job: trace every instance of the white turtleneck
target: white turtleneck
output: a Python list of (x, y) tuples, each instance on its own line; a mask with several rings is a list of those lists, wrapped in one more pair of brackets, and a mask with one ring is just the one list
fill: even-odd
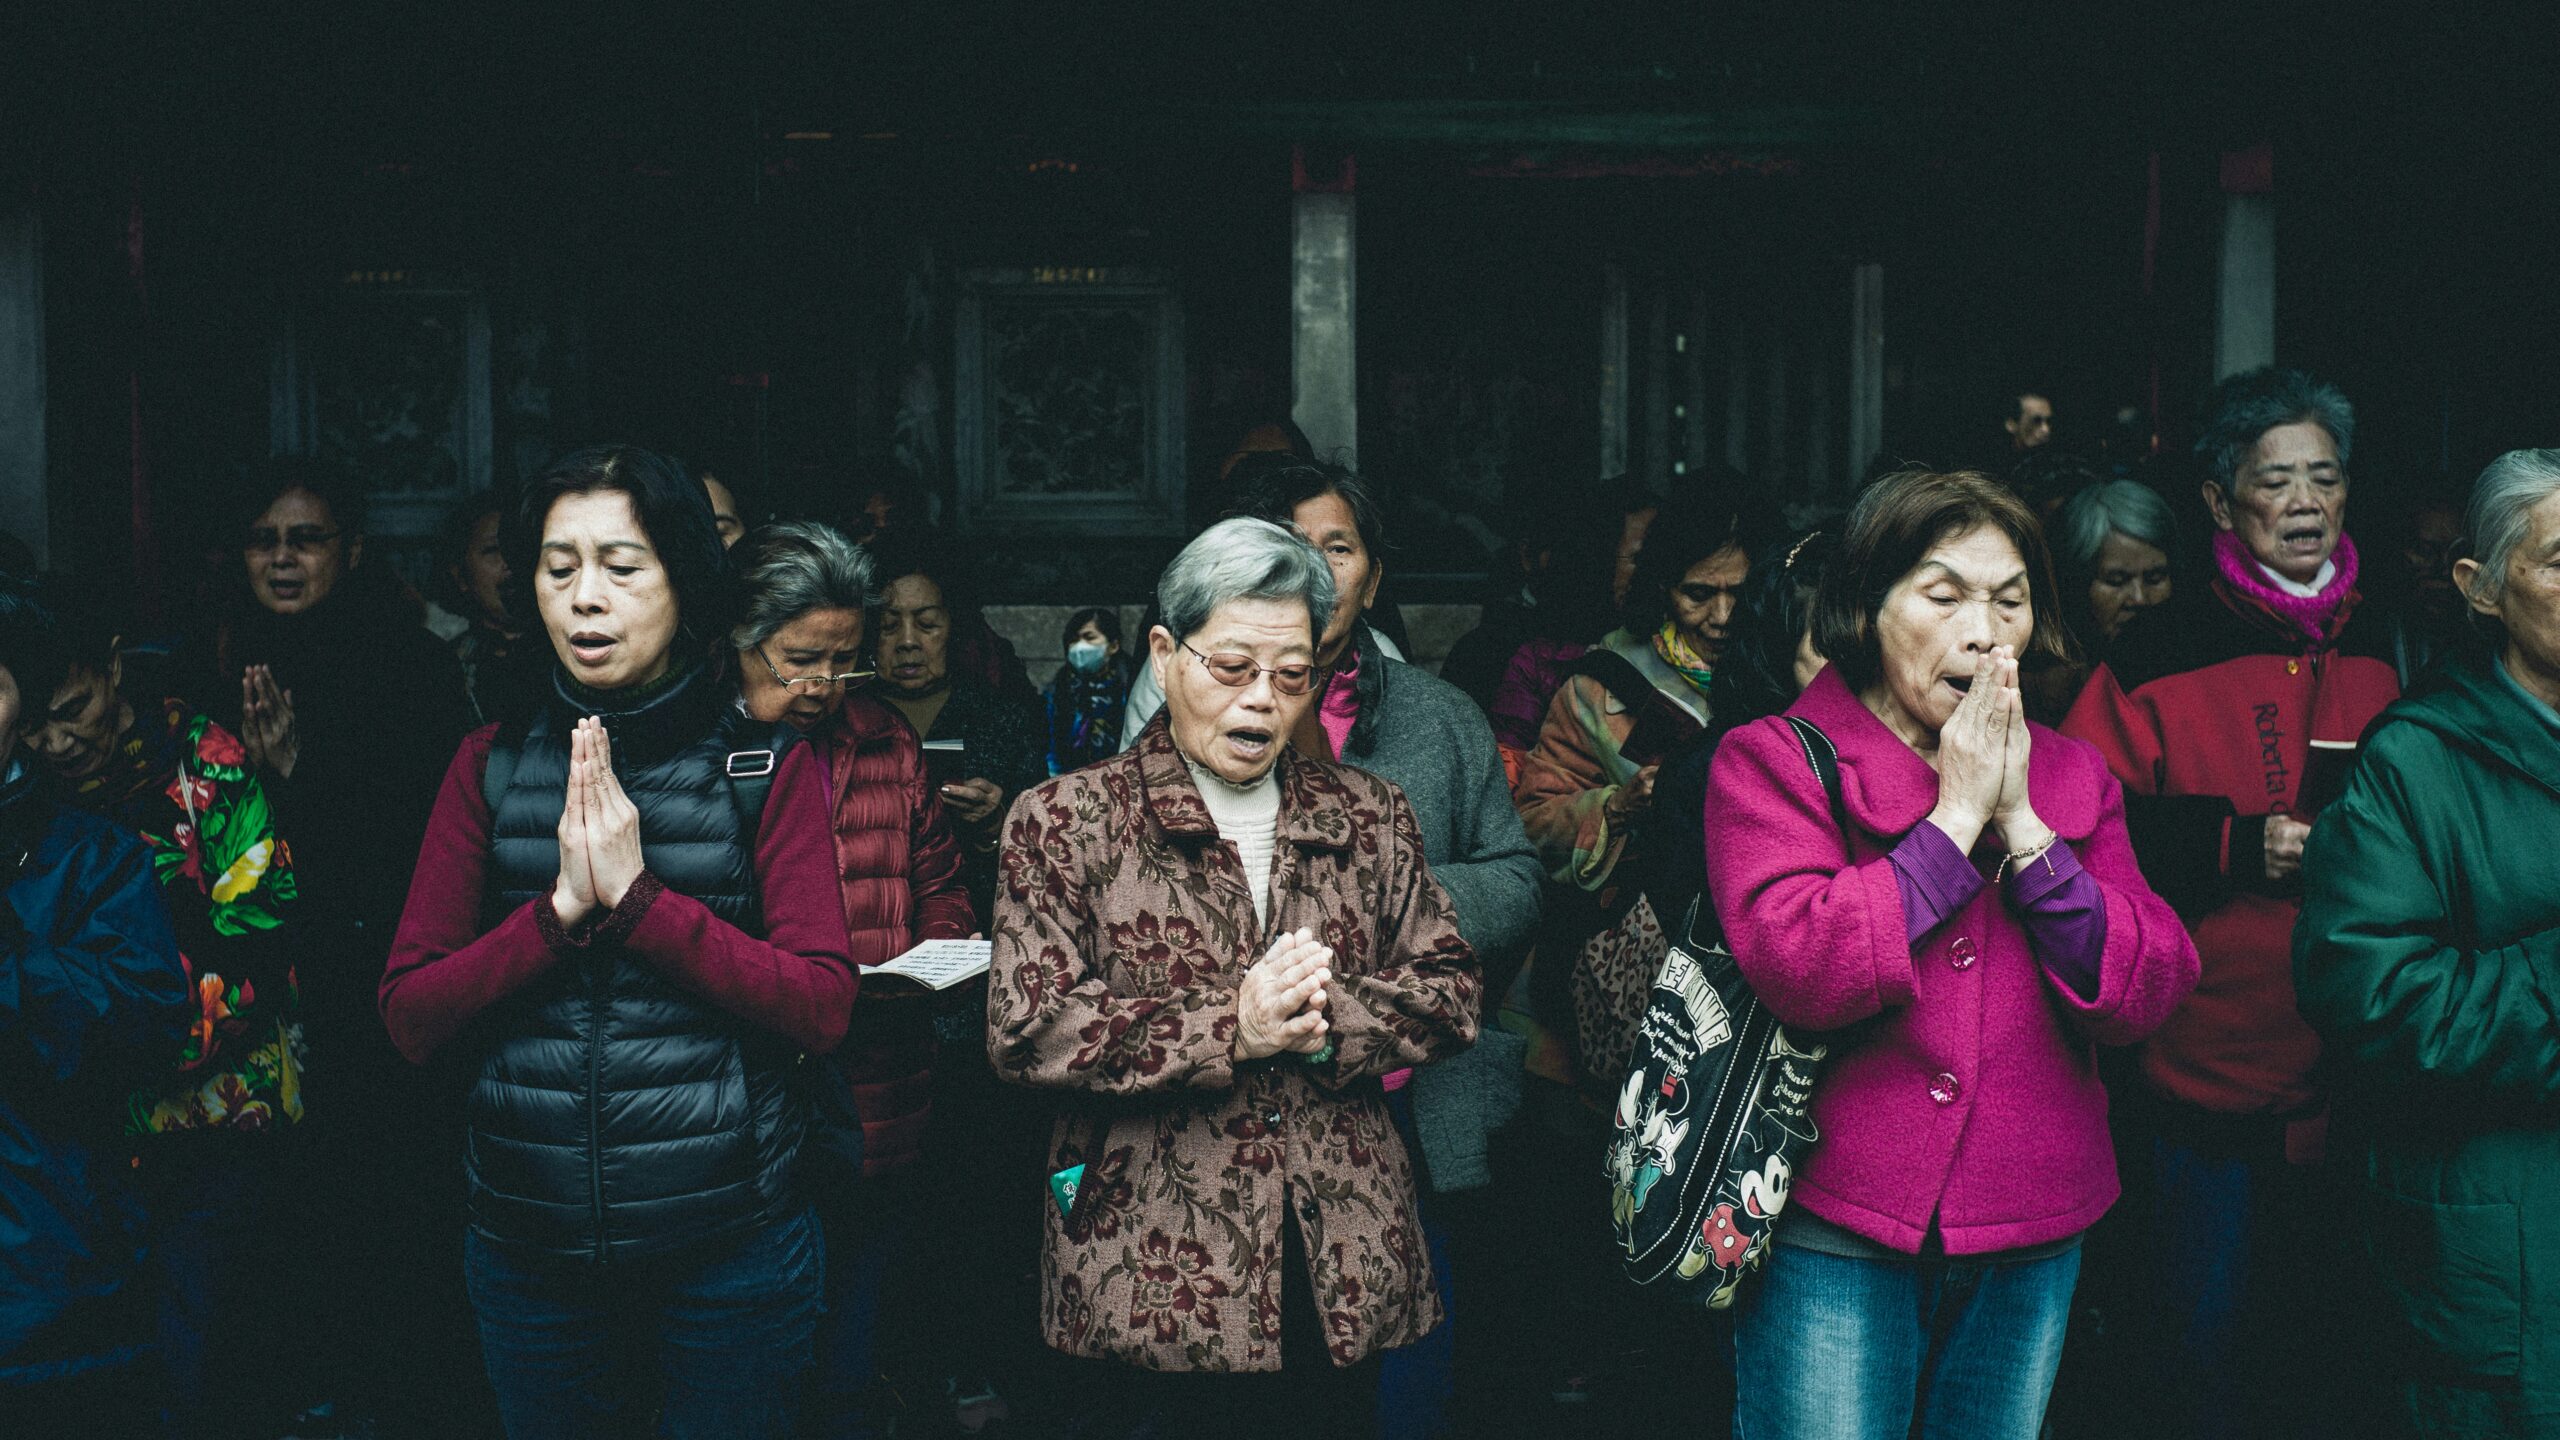
[(2337, 571), (2334, 559), (2324, 560), (2323, 565), (2309, 584), (2294, 581), (2276, 572), (2251, 556), (2251, 562), (2271, 584), (2287, 594), (2297, 598), (2316, 599), (2322, 595), (2335, 578)]
[(1268, 892), (1280, 797), (1274, 767), (1250, 786), (1238, 786), (1185, 757), (1196, 787), (1222, 839), (1234, 846), (1245, 873), (1259, 925), (1268, 928)]

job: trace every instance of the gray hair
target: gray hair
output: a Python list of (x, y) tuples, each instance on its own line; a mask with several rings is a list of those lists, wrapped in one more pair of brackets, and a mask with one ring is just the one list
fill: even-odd
[(2527, 536), (2529, 510), (2560, 489), (2560, 449), (2517, 449), (2495, 458), (2476, 479), (2468, 504), (2465, 526), (2472, 555), (2480, 567), (2468, 592), (2473, 599), (2494, 602), (2503, 595), (2509, 558)]
[(1303, 601), (1310, 617), (1310, 639), (1322, 636), (1335, 608), (1337, 592), (1331, 568), (1311, 544), (1293, 532), (1267, 521), (1240, 517), (1217, 522), (1189, 543), (1164, 570), (1156, 592), (1164, 626), (1179, 639), (1187, 639), (1206, 625), (1218, 606), (1237, 600)]
[(783, 627), (815, 609), (840, 608), (862, 612), (875, 603), (873, 562), (869, 554), (833, 528), (818, 523), (801, 521), (769, 524), (744, 537), (737, 548), (743, 597), (742, 616), (729, 635), (731, 647), (742, 650), (761, 645)]
[(2301, 370), (2266, 368), (2229, 377), (2217, 385), (2206, 403), (2207, 419), (2194, 444), (2195, 453), (2206, 466), (2208, 480), (2227, 489), (2266, 431), (2289, 424), (2309, 422), (2319, 425), (2332, 438), (2341, 468), (2350, 460), (2355, 422), (2353, 407), (2342, 391), (2330, 383)]
[(2052, 526), (2052, 540), (2064, 566), (2084, 572), (2093, 570), (2109, 533), (2121, 534), (2175, 558), (2175, 518), (2167, 502), (2147, 486), (2134, 480), (2107, 480), (2083, 488), (2064, 505)]

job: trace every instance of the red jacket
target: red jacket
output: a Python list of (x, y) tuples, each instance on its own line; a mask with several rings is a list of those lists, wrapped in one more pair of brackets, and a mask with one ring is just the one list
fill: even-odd
[[(965, 938), (977, 927), (960, 876), (961, 856), (942, 805), (930, 793), (917, 737), (904, 719), (883, 703), (860, 695), (848, 697), (840, 715), (808, 737), (825, 757), (832, 784), (836, 863), (855, 965), (865, 969), (893, 959), (922, 939)], [(912, 984), (885, 982), (863, 988), (836, 1059), (849, 1081), (864, 1126), (864, 1173), (877, 1176), (917, 1160), (928, 1118), (935, 1046), (929, 995)]]
[(2299, 881), (2268, 882), (2262, 859), (2266, 816), (2298, 813), (2314, 740), (2350, 744), (2399, 695), (2396, 673), (2365, 638), (2372, 626), (2355, 624), (2352, 560), (2335, 584), (2346, 593), (2314, 635), (2223, 575), (2180, 589), (2171, 603), (2139, 615), (2097, 670), (2060, 728), (2096, 746), (2124, 787), (2129, 830), (2145, 876), (2191, 927), (2203, 967), (2196, 991), (2143, 1048), (2143, 1071), (2153, 1087), (2176, 1099), (2222, 1113), (2301, 1115), (2317, 1110), (2318, 1096), (2311, 1079), (2320, 1043), (2295, 1008), (2289, 940), (2299, 905)]

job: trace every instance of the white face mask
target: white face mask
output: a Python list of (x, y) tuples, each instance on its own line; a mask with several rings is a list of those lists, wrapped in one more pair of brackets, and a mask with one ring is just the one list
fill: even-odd
[(1080, 641), (1068, 647), (1067, 660), (1072, 668), (1082, 674), (1095, 674), (1103, 669), (1107, 657), (1107, 648), (1104, 644), (1088, 641)]

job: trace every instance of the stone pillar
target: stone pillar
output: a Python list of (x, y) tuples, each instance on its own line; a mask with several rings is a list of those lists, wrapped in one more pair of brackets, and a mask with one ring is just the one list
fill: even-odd
[(31, 196), (21, 196), (0, 212), (0, 525), (30, 546), (40, 566), (50, 561), (47, 500), (46, 375), (41, 217)]
[(2218, 276), (2215, 347), (2216, 379), (2269, 365), (2275, 361), (2275, 214), (2273, 206), (2271, 145), (2262, 144), (2247, 150), (2224, 153), (2221, 160), (2221, 185), (2225, 198)]
[(1853, 495), (1883, 444), (1884, 345), (1883, 270), (1881, 263), (1862, 263), (1852, 269), (1849, 399), (1845, 477), (1840, 493)]
[(1611, 263), (1603, 269), (1599, 406), (1600, 478), (1614, 479), (1627, 473), (1630, 350), (1628, 285), (1624, 267)]
[(1356, 355), (1356, 166), (1352, 157), (1343, 155), (1332, 179), (1309, 175), (1306, 146), (1294, 155), (1292, 302), (1293, 418), (1320, 456), (1356, 466), (1357, 422)]

